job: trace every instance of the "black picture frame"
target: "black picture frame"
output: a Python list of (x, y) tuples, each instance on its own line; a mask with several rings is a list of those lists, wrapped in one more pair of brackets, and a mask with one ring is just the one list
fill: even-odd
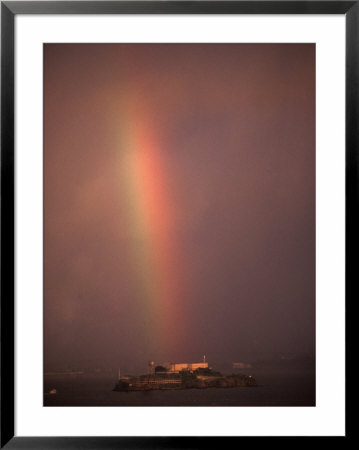
[[(336, 14), (345, 15), (346, 23), (346, 258), (346, 318), (349, 306), (359, 298), (356, 277), (356, 263), (359, 239), (358, 201), (359, 182), (358, 178), (359, 152), (359, 1), (2, 1), (1, 6), (1, 204), (1, 438), (0, 446), (9, 449), (61, 449), (170, 448), (202, 448), (210, 446), (237, 446), (239, 437), (71, 437), (27, 437), (14, 435), (15, 414), (14, 403), (14, 255), (14, 58), (14, 21), (17, 14), (325, 14)], [(348, 418), (346, 413), (346, 433), (345, 438), (349, 437)], [(346, 411), (348, 411), (348, 396), (346, 392)], [(348, 330), (346, 326), (346, 342), (348, 342)]]

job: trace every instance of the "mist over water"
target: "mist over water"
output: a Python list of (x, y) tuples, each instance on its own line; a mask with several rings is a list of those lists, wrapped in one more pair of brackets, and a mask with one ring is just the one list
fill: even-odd
[(53, 395), (44, 394), (44, 406), (181, 406), (256, 406), (260, 407), (271, 406), (315, 406), (315, 373), (310, 369), (288, 369), (277, 370), (268, 368), (254, 371), (242, 370), (241, 373), (254, 373), (258, 383), (257, 387), (218, 388), (200, 389), (127, 392), (116, 392), (112, 391), (117, 380), (115, 374), (99, 374), (71, 376), (53, 376), (45, 377), (44, 389), (47, 393), (56, 386), (57, 394)]

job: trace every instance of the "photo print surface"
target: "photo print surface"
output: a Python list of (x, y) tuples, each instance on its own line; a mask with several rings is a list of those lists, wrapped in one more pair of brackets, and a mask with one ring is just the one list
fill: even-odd
[(315, 406), (315, 44), (44, 44), (44, 406)]

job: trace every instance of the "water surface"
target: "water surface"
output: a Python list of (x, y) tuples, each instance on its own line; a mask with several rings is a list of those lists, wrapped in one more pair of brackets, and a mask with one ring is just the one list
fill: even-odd
[[(44, 406), (315, 406), (315, 374), (312, 370), (282, 369), (266, 369), (257, 370), (251, 369), (251, 374), (257, 379), (258, 387), (215, 388), (203, 389), (145, 391), (135, 392), (113, 392), (116, 381), (116, 375), (110, 374), (54, 375), (46, 376), (44, 382)], [(52, 389), (56, 389), (57, 393), (53, 395), (47, 393)]]

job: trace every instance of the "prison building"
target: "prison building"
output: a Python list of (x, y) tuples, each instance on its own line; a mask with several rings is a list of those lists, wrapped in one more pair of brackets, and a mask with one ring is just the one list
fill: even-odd
[(208, 363), (204, 362), (199, 362), (201, 363), (170, 363), (169, 367), (169, 371), (172, 372), (179, 372), (184, 370), (187, 371), (193, 371), (201, 368), (203, 369), (207, 369), (208, 367)]

